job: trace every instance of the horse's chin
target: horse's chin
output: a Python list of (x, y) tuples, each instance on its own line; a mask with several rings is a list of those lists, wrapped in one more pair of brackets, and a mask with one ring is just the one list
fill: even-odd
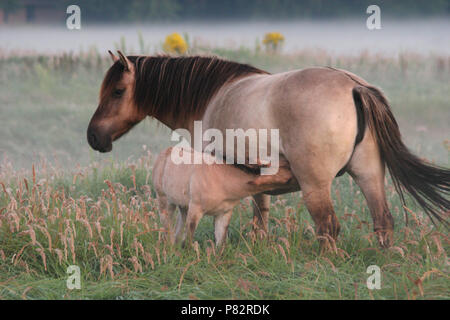
[(112, 151), (112, 144), (109, 145), (104, 148), (100, 149), (97, 150), (101, 153), (107, 153), (111, 151)]

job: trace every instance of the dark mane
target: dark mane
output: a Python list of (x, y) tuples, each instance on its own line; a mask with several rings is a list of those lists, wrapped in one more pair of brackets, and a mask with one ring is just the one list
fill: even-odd
[[(160, 56), (128, 56), (129, 60), (135, 65), (135, 92), (134, 97), (137, 107), (144, 110), (147, 114), (157, 117), (169, 116), (174, 119), (184, 119), (188, 116), (201, 117), (205, 110), (209, 101), (224, 84), (250, 74), (267, 74), (267, 72), (249, 65), (225, 60), (215, 57), (204, 57), (198, 56), (182, 57)], [(110, 81), (118, 76), (112, 76), (118, 72), (122, 73), (121, 63), (116, 63), (111, 69)], [(104, 77), (106, 82), (108, 77)]]

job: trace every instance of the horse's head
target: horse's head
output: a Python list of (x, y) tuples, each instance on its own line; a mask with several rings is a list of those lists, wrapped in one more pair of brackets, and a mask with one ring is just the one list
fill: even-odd
[(108, 152), (112, 150), (112, 142), (117, 139), (127, 132), (135, 125), (147, 116), (141, 112), (137, 107), (134, 100), (135, 80), (135, 68), (133, 63), (118, 50), (119, 57), (117, 57), (109, 50), (113, 62), (104, 79), (101, 88), (99, 105), (89, 124), (87, 132), (87, 140), (92, 148), (101, 152)]

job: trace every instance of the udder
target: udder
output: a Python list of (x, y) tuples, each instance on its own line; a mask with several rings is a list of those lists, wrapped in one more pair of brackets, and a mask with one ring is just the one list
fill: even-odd
[(250, 184), (254, 185), (261, 189), (263, 193), (272, 195), (276, 195), (285, 193), (294, 192), (300, 190), (300, 187), (298, 183), (289, 166), (284, 165), (279, 167), (279, 169), (277, 173), (273, 175), (260, 175), (255, 178), (255, 180), (251, 181)]

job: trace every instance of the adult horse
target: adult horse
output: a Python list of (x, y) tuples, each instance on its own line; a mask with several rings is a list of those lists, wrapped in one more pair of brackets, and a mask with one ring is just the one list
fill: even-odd
[[(329, 68), (311, 68), (276, 74), (272, 74), (245, 64), (227, 61), (214, 57), (126, 56), (119, 52), (119, 58), (109, 52), (114, 62), (106, 74), (101, 88), (99, 105), (90, 122), (87, 132), (87, 139), (92, 148), (101, 152), (109, 152), (112, 148), (112, 143), (147, 116), (154, 117), (172, 129), (183, 128), (193, 133), (194, 120), (202, 120), (203, 129), (216, 128), (223, 132), (227, 129), (279, 129), (279, 155), (295, 179), (284, 188), (271, 191), (275, 194), (302, 190), (305, 203), (315, 223), (318, 236), (336, 239), (340, 226), (332, 205), (331, 186), (333, 178), (347, 171), (360, 187), (367, 201), (380, 245), (385, 247), (390, 245), (394, 226), (394, 222), (387, 204), (384, 187), (385, 165), (389, 169), (394, 184), (403, 201), (403, 190), (409, 192), (432, 220), (447, 222), (445, 218), (450, 209), (450, 202), (447, 197), (450, 190), (450, 170), (427, 163), (412, 154), (402, 142), (398, 126), (386, 99), (381, 91), (350, 72)], [(261, 225), (266, 228), (270, 196), (261, 194), (255, 197), (257, 205), (254, 211)]]

